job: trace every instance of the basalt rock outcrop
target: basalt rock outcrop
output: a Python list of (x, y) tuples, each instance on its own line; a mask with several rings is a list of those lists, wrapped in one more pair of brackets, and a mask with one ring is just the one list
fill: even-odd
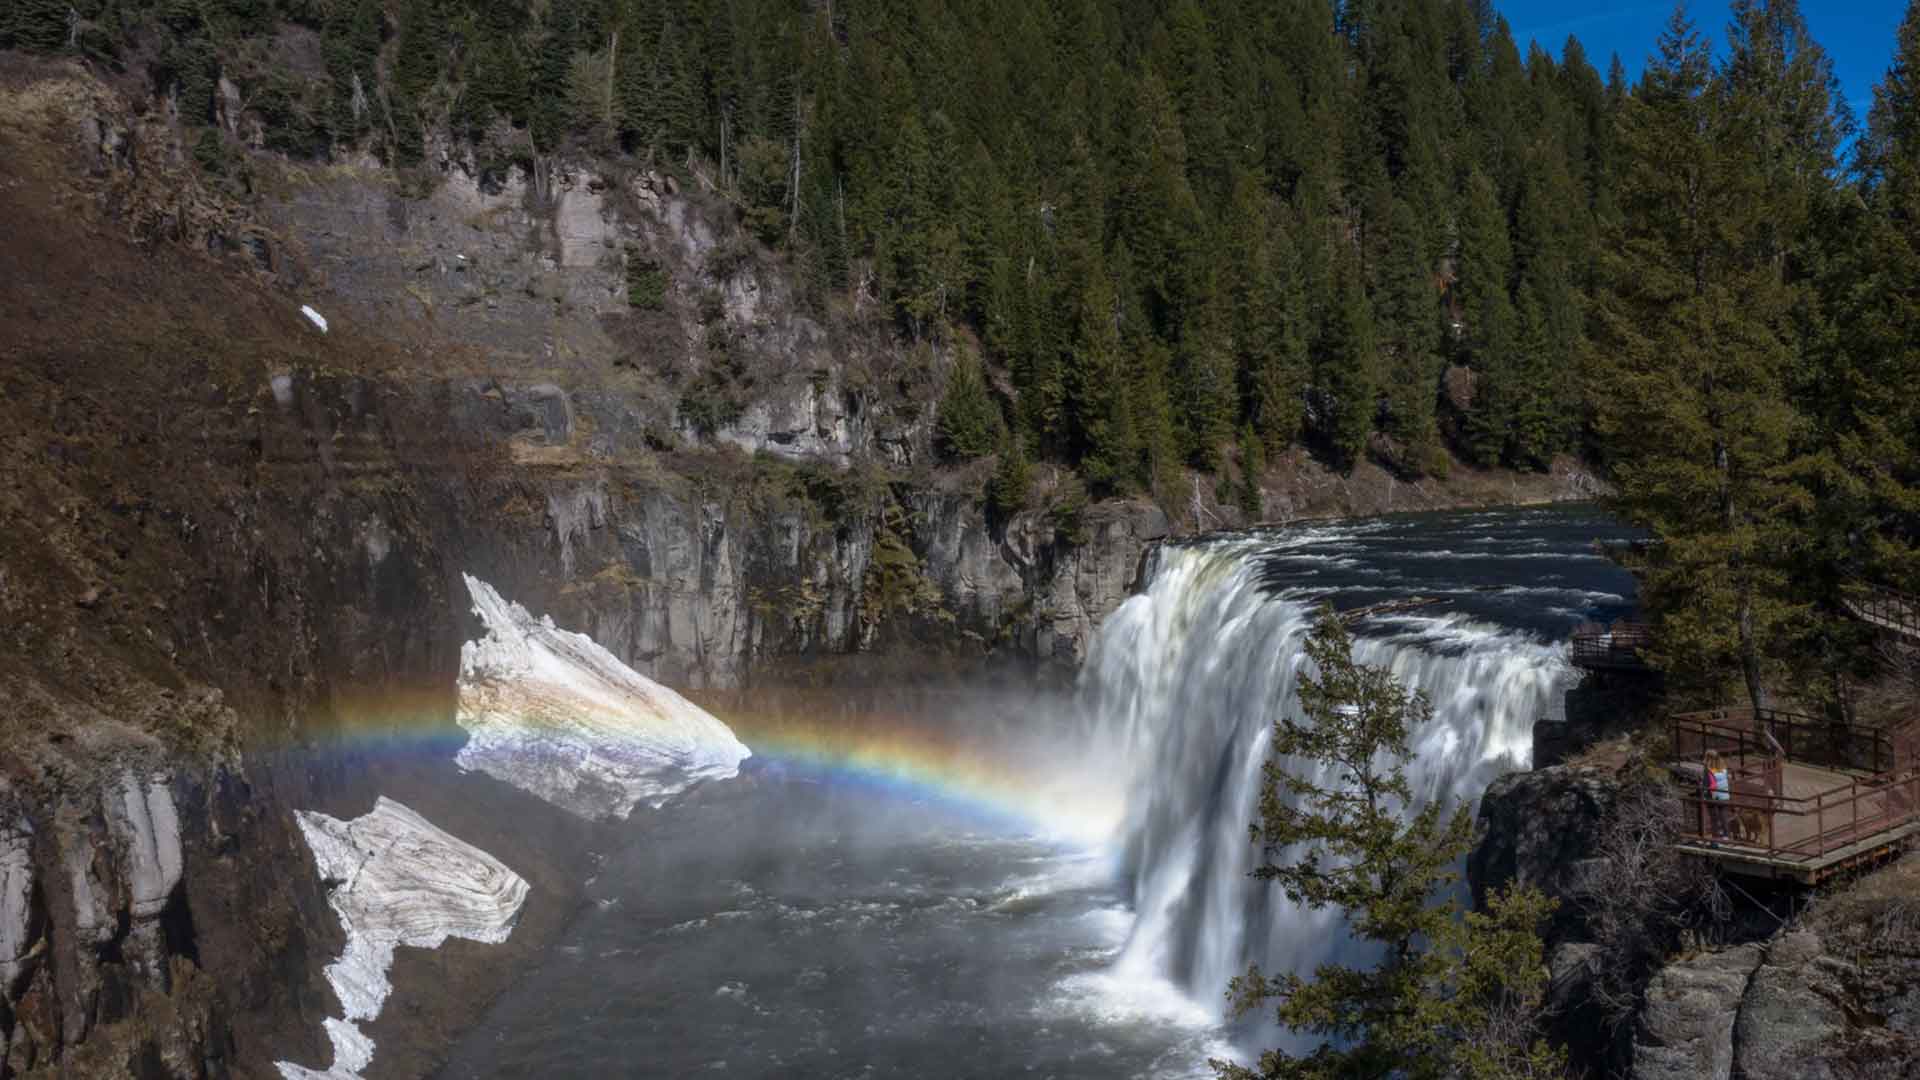
[(1568, 1047), (1577, 1073), (1594, 1076), (1623, 1075), (1639, 1080), (1777, 1080), (1902, 1074), (1920, 1065), (1920, 938), (1910, 906), (1920, 860), (1910, 857), (1848, 885), (1832, 886), (1803, 916), (1785, 923), (1776, 912), (1791, 906), (1785, 897), (1755, 896), (1756, 884), (1732, 894), (1732, 915), (1707, 935), (1680, 934), (1677, 948), (1645, 974), (1637, 1008), (1618, 1030), (1606, 1031), (1588, 996), (1597, 966), (1608, 960), (1588, 934), (1584, 908), (1595, 900), (1580, 889), (1600, 846), (1599, 834), (1623, 796), (1620, 780), (1602, 768), (1556, 766), (1505, 777), (1488, 788), (1480, 808), (1481, 840), (1467, 864), (1476, 899), (1510, 881), (1532, 884), (1563, 902), (1546, 934), (1551, 1032)]
[[(1508, 883), (1535, 887), (1567, 908), (1577, 887), (1583, 864), (1593, 856), (1597, 833), (1611, 812), (1620, 787), (1612, 773), (1600, 768), (1555, 767), (1507, 774), (1495, 780), (1482, 795), (1477, 818), (1482, 837), (1469, 856), (1467, 872), (1477, 904), (1484, 904), (1489, 890)], [(1571, 910), (1562, 910), (1562, 917), (1572, 916)]]
[[(1094, 507), (1071, 537), (1038, 507), (989, 528), (978, 498), (921, 499), (920, 468), (932, 392), (889, 398), (847, 388), (861, 345), (819, 354), (801, 314), (777, 314), (778, 282), (669, 283), (663, 319), (697, 306), (731, 356), (788, 356), (792, 377), (766, 367), (753, 384), (780, 409), (742, 410), (695, 437), (680, 407), (697, 365), (669, 372), (599, 352), (593, 332), (687, 356), (685, 332), (634, 319), (627, 293), (595, 297), (596, 273), (626, 282), (624, 232), (612, 250), (573, 196), (527, 210), (559, 231), (549, 268), (539, 253), (464, 251), (482, 274), (526, 273), (537, 289), (574, 279), (572, 295), (533, 303), (515, 278), (487, 286), (530, 304), (435, 304), (442, 330), (477, 310), (506, 313), (465, 334), (413, 333), (423, 313), (376, 311), (379, 281), (305, 253), (320, 230), (208, 210), (189, 245), (114, 215), (152, 185), (128, 185), (116, 170), (165, 151), (166, 126), (99, 95), (21, 85), (15, 72), (0, 87), (0, 210), (10, 229), (0, 258), (0, 603), (0, 1030), (0, 1075), (270, 1076), (274, 1060), (328, 1061), (323, 1022), (343, 1009), (321, 974), (344, 942), (295, 812), (355, 819), (387, 795), (523, 876), (528, 898), (508, 942), (400, 951), (392, 978), (407, 1006), (362, 1026), (380, 1048), (375, 1072), (412, 1077), (434, 1068), (438, 1044), (564, 927), (601, 836), (594, 826), (452, 761), (460, 643), (480, 636), (461, 576), (470, 571), (560, 624), (584, 630), (631, 668), (675, 687), (738, 686), (781, 659), (798, 664), (909, 640), (977, 658), (994, 651), (1072, 660), (1097, 618), (1124, 598), (1141, 549), (1168, 528), (1150, 506)], [(660, 227), (701, 235), (690, 206), (660, 204)], [(423, 219), (373, 193), (377, 228)], [(646, 235), (637, 250), (675, 275), (691, 272)], [(261, 241), (222, 263), (214, 238), (231, 233)], [(491, 360), (477, 352), (497, 330), (508, 347)], [(861, 379), (888, 378), (884, 356), (859, 370)]]
[[(980, 494), (990, 461), (950, 470), (931, 451), (946, 354), (899, 338), (870, 302), (830, 313), (744, 237), (725, 200), (635, 163), (549, 159), (496, 177), (449, 158), (406, 178), (360, 162), (295, 166), (263, 154), (248, 162), (253, 190), (216, 192), (196, 170), (164, 103), (128, 101), (73, 65), (0, 65), (0, 343), (0, 781), (1, 1075), (268, 1075), (273, 1060), (326, 1061), (322, 1022), (342, 1009), (320, 973), (343, 941), (295, 812), (354, 819), (388, 796), (511, 867), (529, 884), (525, 908), (509, 942), (399, 953), (392, 978), (409, 1004), (366, 1025), (388, 1075), (423, 1075), (436, 1065), (434, 1046), (564, 925), (600, 833), (520, 790), (452, 766), (460, 643), (476, 638), (463, 573), (592, 638), (635, 672), (680, 689), (734, 687), (856, 654), (1071, 665), (1135, 581), (1144, 551), (1176, 525), (1145, 500), (1081, 505), (1071, 478), (1047, 472), (1025, 509), (990, 520)], [(1195, 486), (1194, 505), (1211, 525), (1221, 509)]]
[[(301, 992), (297, 960), (264, 978), (222, 988), (214, 972), (254, 952), (258, 931), (305, 935), (285, 882), (232, 874), (235, 862), (215, 845), (271, 848), (277, 823), (257, 815), (228, 775), (173, 767), (149, 745), (143, 755), (123, 745), (105, 767), (75, 755), (57, 789), (0, 791), (0, 1069), (5, 1074), (219, 1076), (234, 1069), (235, 1040), (226, 1023), (235, 1005), (263, 1007)], [(220, 920), (256, 905), (261, 911), (231, 924)], [(310, 932), (324, 941), (328, 930), (320, 925)]]
[(1480, 838), (1468, 857), (1466, 871), (1476, 906), (1484, 906), (1490, 893), (1510, 884), (1535, 887), (1558, 904), (1543, 933), (1548, 973), (1549, 1035), (1565, 1047), (1583, 1074), (1606, 1075), (1607, 1065), (1620, 1055), (1620, 1034), (1596, 1022), (1591, 990), (1599, 950), (1586, 929), (1581, 885), (1595, 855), (1600, 832), (1612, 813), (1621, 791), (1618, 779), (1608, 769), (1555, 766), (1500, 776), (1482, 793), (1477, 822)]
[(1657, 973), (1646, 989), (1645, 1002), (1634, 1024), (1631, 1076), (1638, 1080), (1726, 1080), (1734, 1065), (1733, 1034), (1744, 992), (1765, 955), (1761, 946), (1750, 944), (1727, 950), (1705, 953), (1670, 964)]
[(1852, 961), (1829, 953), (1821, 931), (1803, 925), (1783, 931), (1769, 940), (1678, 958), (1654, 975), (1634, 1027), (1631, 1076), (1636, 1080), (1732, 1080), (1824, 1080), (1862, 1075), (1858, 1066), (1877, 1057), (1888, 1075), (1901, 1075), (1901, 1062), (1914, 1063), (1912, 1042), (1896, 1037), (1889, 1039), (1881, 1029), (1884, 1005), (1861, 993), (1860, 970)]

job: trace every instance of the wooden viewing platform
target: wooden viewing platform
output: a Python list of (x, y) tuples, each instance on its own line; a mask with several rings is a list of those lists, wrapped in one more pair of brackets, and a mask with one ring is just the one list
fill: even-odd
[(1569, 651), (1569, 662), (1583, 670), (1653, 672), (1653, 668), (1643, 655), (1643, 650), (1653, 642), (1651, 628), (1645, 624), (1621, 620), (1610, 625), (1586, 624), (1576, 629), (1572, 636)]
[(1684, 852), (1716, 860), (1726, 870), (1743, 875), (1811, 883), (1888, 855), (1920, 829), (1920, 744), (1912, 728), (1889, 730), (1859, 727), (1776, 710), (1737, 709), (1672, 715), (1669, 722), (1674, 758), (1697, 769), (1706, 751), (1718, 751), (1728, 762), (1730, 798), (1723, 802), (1712, 800), (1699, 779), (1684, 795), (1678, 847)]
[(1858, 620), (1914, 645), (1920, 645), (1920, 599), (1897, 591), (1867, 586), (1857, 586), (1843, 594), (1842, 602), (1848, 613)]

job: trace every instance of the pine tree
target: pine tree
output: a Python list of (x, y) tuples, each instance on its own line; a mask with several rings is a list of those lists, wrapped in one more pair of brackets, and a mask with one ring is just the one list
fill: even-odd
[(955, 364), (935, 419), (935, 447), (945, 456), (954, 460), (968, 460), (992, 453), (1006, 442), (1007, 434), (1003, 418), (985, 383), (978, 357), (965, 351)]
[(988, 490), (989, 519), (1002, 528), (1011, 517), (1025, 509), (1031, 493), (1031, 463), (1020, 438), (1010, 435), (999, 451), (999, 460)]
[(1475, 375), (1473, 400), (1467, 420), (1468, 447), (1478, 464), (1494, 465), (1508, 456), (1522, 375), (1518, 354), (1518, 329), (1509, 291), (1512, 256), (1506, 216), (1492, 180), (1476, 169), (1468, 178), (1463, 215), (1459, 277), (1468, 356)]
[(0, 48), (18, 48), (31, 52), (52, 53), (63, 49), (68, 45), (71, 4), (64, 0), (17, 0), (0, 13)]
[(1344, 249), (1336, 265), (1335, 301), (1322, 330), (1315, 357), (1313, 420), (1332, 460), (1343, 469), (1350, 470), (1363, 454), (1377, 411), (1381, 381), (1373, 311), (1364, 291), (1356, 256)]
[(1134, 260), (1125, 239), (1116, 242), (1108, 260), (1120, 307), (1121, 348), (1126, 359), (1128, 392), (1137, 451), (1132, 472), (1135, 485), (1162, 494), (1175, 490), (1181, 463), (1170, 392), (1172, 360), (1169, 348), (1156, 337), (1146, 315)]
[(1471, 76), (1466, 92), (1468, 113), (1479, 146), (1478, 165), (1492, 181), (1502, 205), (1509, 203), (1520, 182), (1528, 139), (1525, 111), (1530, 97), (1524, 64), (1505, 18), (1495, 16), (1493, 28), (1485, 43), (1486, 64)]
[(937, 306), (932, 260), (932, 237), (936, 205), (934, 199), (935, 170), (931, 144), (916, 112), (909, 112), (901, 118), (890, 158), (883, 224), (879, 225), (876, 246), (882, 271), (881, 286), (893, 299), (907, 324), (917, 332), (928, 325)]
[(1769, 157), (1778, 147), (1761, 116), (1782, 93), (1786, 67), (1762, 62), (1780, 25), (1763, 9), (1742, 5), (1740, 29), (1724, 76), (1712, 79), (1706, 46), (1680, 12), (1670, 20), (1656, 56), (1622, 115), (1621, 139), (1628, 163), (1621, 187), (1622, 226), (1614, 247), (1621, 260), (1605, 315), (1608, 397), (1601, 399), (1600, 425), (1619, 482), (1618, 510), (1662, 537), (1642, 567), (1642, 599), (1659, 618), (1661, 660), (1681, 682), (1714, 693), (1722, 670), (1740, 670), (1754, 706), (1766, 705), (1766, 668), (1803, 610), (1793, 601), (1784, 572), (1795, 540), (1792, 511), (1807, 497), (1796, 481), (1795, 442), (1804, 422), (1787, 394), (1795, 355), (1793, 325), (1796, 285), (1786, 274), (1806, 237), (1782, 232), (1803, 195), (1796, 178)]
[(996, 261), (1005, 258), (1014, 243), (1013, 201), (1000, 168), (984, 142), (976, 141), (964, 159), (954, 183), (960, 252), (964, 265), (965, 297), (962, 306), (965, 316), (978, 326), (985, 323), (988, 316), (988, 284), (996, 274)]
[(1245, 352), (1247, 395), (1245, 410), (1266, 450), (1278, 453), (1301, 435), (1310, 365), (1307, 348), (1308, 316), (1295, 247), (1281, 220), (1272, 223), (1252, 251), (1253, 263), (1245, 292), (1247, 309), (1236, 322), (1247, 337)]
[[(1344, 913), (1349, 935), (1378, 949), (1377, 966), (1323, 965), (1310, 975), (1265, 976), (1255, 967), (1234, 980), (1230, 995), (1241, 1014), (1274, 1002), (1279, 1023), (1322, 1042), (1301, 1057), (1277, 1050), (1262, 1054), (1257, 1069), (1215, 1065), (1230, 1080), (1379, 1076), (1513, 1078), (1553, 1075), (1563, 1070), (1561, 1056), (1530, 1036), (1529, 1017), (1539, 1016), (1546, 991), (1539, 927), (1554, 905), (1530, 887), (1498, 893), (1485, 913), (1463, 913), (1451, 896), (1460, 861), (1475, 842), (1469, 806), (1416, 805), (1406, 774), (1411, 736), (1432, 714), (1424, 695), (1407, 692), (1386, 669), (1354, 662), (1350, 635), (1338, 616), (1324, 608), (1305, 645), (1309, 666), (1297, 678), (1298, 716), (1286, 711), (1275, 717), (1253, 834), (1267, 856), (1253, 876), (1276, 885), (1294, 904)], [(1299, 761), (1317, 764), (1313, 771), (1296, 771)]]
[(1839, 577), (1859, 577), (1899, 586), (1920, 580), (1920, 403), (1910, 389), (1920, 383), (1920, 297), (1911, 286), (1920, 279), (1920, 3), (1911, 3), (1899, 27), (1893, 64), (1874, 92), (1867, 130), (1856, 148), (1863, 198), (1857, 209), (1829, 216), (1835, 227), (1829, 248), (1836, 254), (1821, 281), (1822, 304), (1833, 315), (1822, 387), (1807, 400), (1818, 403), (1817, 445), (1827, 448), (1818, 513), (1826, 552)]
[(529, 130), (536, 147), (543, 152), (554, 150), (574, 124), (570, 78), (574, 57), (587, 43), (580, 25), (580, 0), (556, 0), (546, 12), (531, 69), (530, 85)]
[(1115, 292), (1103, 269), (1096, 267), (1081, 289), (1076, 316), (1076, 341), (1067, 372), (1067, 404), (1074, 423), (1074, 442), (1090, 489), (1097, 497), (1123, 493), (1132, 485), (1138, 453), (1117, 321), (1118, 305)]
[(1196, 0), (1177, 0), (1167, 15), (1167, 38), (1170, 55), (1161, 69), (1169, 73), (1177, 101), (1191, 175), (1198, 185), (1217, 196), (1226, 193), (1232, 157), (1216, 45), (1205, 15)]
[(1247, 522), (1259, 521), (1264, 511), (1264, 500), (1261, 484), (1265, 469), (1264, 447), (1250, 424), (1241, 426), (1238, 445), (1240, 480), (1236, 488), (1236, 501)]
[(376, 64), (381, 45), (382, 14), (374, 0), (351, 0), (334, 8), (322, 29), (322, 52), (333, 87), (334, 114), (329, 127), (338, 134), (357, 138), (368, 130), (373, 116), (372, 102), (378, 91)]
[(419, 100), (441, 76), (443, 58), (447, 49), (447, 26), (444, 12), (437, 0), (417, 0), (401, 5), (399, 31), (393, 70), (393, 84), (399, 94), (411, 100)]
[(497, 40), (486, 40), (479, 45), (474, 55), (467, 93), (487, 115), (503, 117), (515, 124), (525, 124), (528, 115), (529, 89), (526, 72), (517, 52), (510, 43)]
[(1377, 308), (1387, 359), (1385, 378), (1387, 427), (1402, 446), (1396, 466), (1416, 476), (1430, 468), (1440, 452), (1436, 412), (1440, 368), (1436, 348), (1439, 337), (1438, 295), (1425, 260), (1426, 245), (1418, 218), (1405, 200), (1395, 200), (1390, 220), (1386, 263)]

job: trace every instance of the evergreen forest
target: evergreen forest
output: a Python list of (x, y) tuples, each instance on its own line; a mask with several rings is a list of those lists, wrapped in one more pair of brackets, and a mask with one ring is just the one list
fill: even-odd
[(1678, 9), (1635, 80), (1618, 59), (1589, 57), (1578, 40), (1522, 46), (1488, 0), (14, 0), (0, 16), (0, 47), (73, 55), (146, 83), (219, 151), (215, 100), (225, 79), (262, 123), (267, 150), (311, 161), (370, 151), (397, 169), (430, 168), (449, 153), (494, 176), (560, 154), (606, 155), (697, 173), (734, 202), (742, 223), (789, 265), (810, 305), (880, 311), (894, 334), (956, 358), (937, 443), (951, 459), (999, 456), (1001, 486), (1037, 460), (1072, 465), (1095, 496), (1174, 496), (1186, 470), (1247, 477), (1268, 457), (1299, 446), (1338, 469), (1368, 458), (1409, 479), (1468, 465), (1544, 470), (1557, 455), (1579, 455), (1614, 482), (1616, 507), (1657, 539), (1634, 554), (1676, 686), (1713, 697), (1739, 681), (1758, 700), (1791, 662), (1820, 657), (1834, 690), (1871, 655), (1863, 634), (1836, 613), (1852, 583), (1920, 581), (1920, 83), (1920, 7), (1909, 10), (1868, 116), (1853, 118), (1795, 0), (1735, 0), (1726, 26), (1696, 26)]

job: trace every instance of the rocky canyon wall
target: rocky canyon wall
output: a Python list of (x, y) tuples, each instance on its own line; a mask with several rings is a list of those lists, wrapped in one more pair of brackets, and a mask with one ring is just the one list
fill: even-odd
[[(476, 635), (462, 573), (595, 640), (636, 671), (685, 690), (886, 675), (1004, 661), (1072, 670), (1098, 622), (1128, 595), (1146, 549), (1173, 530), (1244, 523), (1196, 478), (1178, 522), (1146, 499), (1086, 505), (1070, 476), (1042, 465), (1027, 504), (993, 516), (983, 503), (990, 462), (945, 463), (933, 452), (936, 406), (955, 345), (903, 340), (867, 294), (808, 298), (793, 271), (745, 236), (726, 199), (691, 174), (610, 159), (550, 160), (496, 174), (448, 157), (404, 176), (370, 162), (290, 163), (262, 153), (217, 180), (196, 169), (165, 104), (127, 96), (77, 66), (8, 59), (0, 83), (0, 521), (0, 1075), (256, 1076), (276, 1060), (325, 1061), (321, 1020), (341, 1013), (319, 971), (342, 943), (294, 811), (356, 819), (386, 794), (526, 879), (529, 900), (508, 942), (401, 953), (392, 978), (409, 1005), (372, 1023), (376, 1075), (417, 1076), (433, 1068), (437, 1046), (564, 925), (603, 833), (494, 781), (453, 769), (453, 688), (461, 642)], [(1372, 466), (1339, 478), (1297, 456), (1264, 502), (1278, 516), (1553, 498), (1590, 492), (1584, 472), (1399, 486)]]
[[(0, 210), (11, 230), (0, 260), (0, 635), (0, 1075), (266, 1076), (277, 1059), (325, 1064), (321, 1020), (341, 1012), (319, 971), (342, 943), (293, 811), (357, 818), (387, 794), (514, 869), (531, 891), (510, 941), (401, 953), (393, 977), (407, 1006), (372, 1023), (376, 1076), (430, 1071), (438, 1045), (566, 923), (602, 832), (449, 761), (459, 644), (477, 633), (459, 575), (474, 572), (563, 626), (588, 632), (635, 669), (684, 688), (727, 687), (839, 657), (911, 647), (973, 663), (994, 653), (1072, 663), (1097, 620), (1127, 594), (1143, 548), (1168, 530), (1166, 515), (1145, 503), (1093, 507), (1066, 530), (1041, 505), (990, 526), (979, 501), (923, 468), (933, 393), (854, 348), (824, 352), (829, 334), (778, 302), (779, 280), (708, 279), (691, 301), (672, 283), (654, 324), (635, 326), (622, 263), (630, 245), (683, 277), (705, 241), (692, 203), (636, 210), (683, 247), (617, 223), (589, 177), (520, 203), (450, 182), (423, 198), (331, 174), (258, 211), (195, 188), (170, 127), (79, 75), (10, 71), (0, 94)], [(718, 424), (686, 420), (687, 383), (723, 349), (748, 357)], [(441, 251), (435, 218), (449, 199), (485, 225), (467, 247)], [(673, 324), (696, 304), (712, 326)], [(620, 352), (619, 341), (652, 343), (646, 357)]]
[[(1920, 858), (1911, 854), (1857, 879), (1828, 886), (1818, 895), (1741, 879), (1727, 879), (1718, 913), (1690, 913), (1685, 891), (1708, 883), (1662, 863), (1670, 839), (1659, 833), (1638, 837), (1620, 833), (1622, 808), (1644, 782), (1637, 761), (1623, 771), (1582, 765), (1555, 766), (1504, 778), (1488, 788), (1479, 813), (1482, 837), (1467, 866), (1477, 899), (1509, 882), (1536, 886), (1561, 904), (1546, 934), (1551, 985), (1549, 1022), (1557, 1039), (1570, 1047), (1578, 1075), (1630, 1077), (1634, 1080), (1774, 1080), (1905, 1075), (1920, 1065), (1920, 937), (1911, 918), (1911, 899), (1920, 877)], [(1602, 988), (1603, 972), (1632, 975)]]

